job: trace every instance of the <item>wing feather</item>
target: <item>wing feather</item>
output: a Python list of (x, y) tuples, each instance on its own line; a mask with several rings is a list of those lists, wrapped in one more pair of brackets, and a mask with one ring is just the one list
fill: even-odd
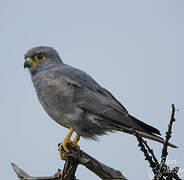
[(53, 74), (57, 74), (57, 79), (60, 78), (68, 84), (72, 86), (73, 90), (73, 104), (84, 110), (97, 115), (113, 123), (120, 127), (123, 127), (134, 128), (141, 131), (148, 133), (159, 133), (158, 129), (153, 128), (153, 129), (148, 125), (144, 123), (141, 124), (139, 120), (136, 121), (136, 119), (129, 115), (128, 112), (124, 106), (108, 91), (102, 87), (86, 73), (82, 71), (67, 65), (66, 65), (53, 70), (58, 72)]

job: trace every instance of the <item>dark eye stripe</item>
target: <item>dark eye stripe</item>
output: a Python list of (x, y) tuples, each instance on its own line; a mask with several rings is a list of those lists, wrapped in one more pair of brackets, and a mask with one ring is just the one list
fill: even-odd
[(42, 59), (44, 57), (42, 55), (38, 55), (37, 57), (38, 59)]

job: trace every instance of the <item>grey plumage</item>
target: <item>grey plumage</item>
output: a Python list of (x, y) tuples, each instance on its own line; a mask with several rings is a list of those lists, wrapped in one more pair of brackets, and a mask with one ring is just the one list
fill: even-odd
[[(45, 110), (49, 115), (53, 119), (61, 125), (68, 128), (72, 127), (78, 134), (86, 138), (96, 139), (96, 137), (114, 131), (121, 131), (132, 134), (131, 129), (133, 128), (139, 132), (142, 136), (162, 143), (164, 142), (162, 138), (156, 134), (160, 135), (160, 131), (155, 128), (142, 122), (127, 113), (129, 112), (124, 108), (120, 102), (118, 102), (112, 94), (102, 87), (86, 73), (63, 63), (58, 54), (53, 48), (44, 46), (37, 47), (30, 50), (25, 54), (25, 58), (34, 58), (38, 54), (43, 54), (46, 58), (46, 60), (39, 63), (29, 69), (34, 86), (39, 100)], [(170, 144), (170, 146), (175, 147), (175, 145)]]

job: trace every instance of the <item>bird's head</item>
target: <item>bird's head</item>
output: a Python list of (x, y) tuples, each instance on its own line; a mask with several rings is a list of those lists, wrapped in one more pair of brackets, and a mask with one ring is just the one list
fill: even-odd
[(31, 74), (35, 74), (37, 72), (43, 71), (48, 69), (49, 68), (57, 65), (62, 64), (62, 61), (57, 52), (54, 48), (45, 46), (38, 46), (40, 47), (35, 47), (27, 51), (28, 52), (24, 55), (25, 59), (24, 64), (24, 68), (28, 68), (30, 70)]

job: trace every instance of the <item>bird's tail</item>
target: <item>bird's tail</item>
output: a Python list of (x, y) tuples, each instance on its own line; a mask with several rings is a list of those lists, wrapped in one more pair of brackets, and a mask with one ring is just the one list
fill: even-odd
[[(136, 130), (140, 136), (145, 138), (150, 139), (154, 141), (160, 142), (160, 143), (164, 144), (164, 142), (165, 142), (163, 138), (158, 135), (161, 135), (159, 130), (141, 121), (130, 115), (128, 115), (129, 120), (132, 121), (133, 121), (132, 126), (131, 128), (121, 126), (121, 131), (125, 131), (124, 132), (132, 134), (133, 132), (132, 133), (132, 128)], [(175, 148), (177, 148), (177, 146), (173, 144), (169, 143), (168, 144), (169, 146)], [(134, 122), (134, 126), (133, 124)]]
[[(141, 136), (145, 138), (153, 140), (161, 143), (164, 144), (164, 142), (165, 142), (163, 138), (156, 135), (150, 134), (144, 132), (138, 131), (136, 130), (140, 136)], [(168, 143), (169, 146), (175, 148), (179, 148), (177, 146), (171, 143)]]

